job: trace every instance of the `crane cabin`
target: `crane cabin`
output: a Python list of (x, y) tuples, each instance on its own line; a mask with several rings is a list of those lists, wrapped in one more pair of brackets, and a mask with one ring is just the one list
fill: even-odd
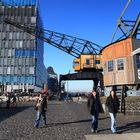
[(81, 54), (78, 58), (74, 59), (73, 63), (73, 67), (75, 71), (94, 71), (96, 70), (101, 71), (103, 70), (102, 65), (102, 60), (101, 62), (102, 55), (100, 54)]
[(140, 39), (137, 39), (130, 37), (110, 44), (103, 49), (102, 50), (102, 58), (104, 77), (104, 85), (107, 92), (109, 91), (112, 86), (116, 86), (118, 90), (122, 85), (123, 85), (127, 87), (127, 95), (132, 96), (136, 95), (140, 95), (140, 51), (136, 53), (132, 53), (135, 52), (140, 48)]

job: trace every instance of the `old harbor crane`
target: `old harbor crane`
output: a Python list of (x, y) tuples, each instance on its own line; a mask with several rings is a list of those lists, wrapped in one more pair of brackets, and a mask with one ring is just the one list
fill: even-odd
[(32, 35), (39, 39), (40, 39), (65, 52), (75, 57), (73, 64), (74, 70), (78, 72), (76, 73), (75, 73), (64, 75), (60, 75), (59, 85), (61, 85), (61, 81), (64, 80), (92, 80), (94, 81), (94, 85), (97, 86), (99, 81), (102, 81), (99, 83), (102, 83), (102, 88), (103, 86), (103, 82), (102, 69), (100, 49), (104, 48), (99, 45), (90, 41), (83, 39), (56, 32), (40, 28), (32, 26), (30, 26), (26, 24), (19, 23), (7, 18), (8, 19), (4, 19), (4, 21), (6, 24), (10, 24), (12, 26), (16, 27), (16, 28)]

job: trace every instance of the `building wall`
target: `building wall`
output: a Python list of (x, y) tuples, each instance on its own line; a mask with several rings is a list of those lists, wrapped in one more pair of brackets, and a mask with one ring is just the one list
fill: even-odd
[[(135, 69), (134, 70), (135, 76), (135, 80), (137, 84), (140, 84), (140, 53), (137, 54), (133, 56), (134, 60), (134, 65)], [(133, 39), (133, 43), (132, 41), (133, 47), (133, 51), (134, 51), (140, 48), (140, 39)]]
[(0, 11), (0, 51), (0, 85), (2, 85), (0, 90), (10, 91), (19, 90), (19, 89), (24, 92), (25, 91), (43, 88), (43, 84), (47, 82), (47, 72), (45, 67), (43, 63), (43, 56), (44, 50), (43, 41), (37, 39), (33, 36), (18, 29), (10, 25), (8, 25), (2, 22), (4, 18), (7, 18), (11, 20), (18, 21), (18, 23), (20, 23), (34, 26), (35, 28), (38, 24), (38, 26), (42, 26), (42, 25), (39, 13), (38, 8), (36, 5), (32, 5), (31, 2), (29, 5), (25, 3), (22, 6), (22, 2), (18, 4), (18, 0), (16, 5), (9, 6), (9, 4), (1, 4)]
[[(135, 71), (136, 67), (134, 67), (134, 57), (136, 56), (132, 56), (131, 53), (132, 52), (134, 48), (133, 47), (133, 40), (132, 38), (128, 38), (128, 39), (123, 40), (112, 44), (106, 47), (102, 52), (102, 60), (104, 67), (104, 84), (105, 86), (116, 85), (136, 84), (135, 79), (136, 81), (135, 75)], [(111, 69), (112, 68), (114, 69)]]

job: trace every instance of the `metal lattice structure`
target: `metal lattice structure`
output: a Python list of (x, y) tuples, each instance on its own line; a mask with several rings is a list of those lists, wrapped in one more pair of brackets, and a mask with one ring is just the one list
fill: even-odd
[[(28, 6), (32, 5), (36, 5), (38, 4), (37, 0), (20, 0), (15, 1), (11, 0), (2, 0), (1, 5), (8, 6), (6, 7), (10, 6), (12, 9), (13, 10), (9, 11), (9, 16), (6, 17), (8, 18), (3, 19), (3, 23), (4, 22), (11, 25), (11, 26), (16, 27), (21, 30), (30, 34), (46, 42), (67, 53), (75, 57), (79, 57), (82, 54), (99, 54), (101, 49), (103, 48), (103, 47), (97, 44), (87, 40), (83, 39), (82, 39), (68, 35), (52, 31), (44, 29), (42, 27), (31, 25), (33, 24), (26, 23), (22, 20), (24, 20), (21, 16), (21, 19), (16, 18), (15, 14), (19, 12), (20, 12), (19, 9), (14, 8), (18, 5), (23, 6), (29, 5)], [(8, 11), (4, 10), (6, 11), (0, 11), (5, 13)]]
[[(137, 38), (137, 39), (140, 38), (140, 14), (139, 12), (138, 16), (136, 20), (125, 20), (124, 21), (123, 16), (129, 5), (131, 1), (132, 0), (128, 0), (128, 1), (120, 16), (118, 20), (117, 26), (114, 32), (111, 42), (119, 41), (120, 40), (128, 37)], [(123, 36), (121, 36), (117, 39), (114, 41), (114, 39), (118, 30), (121, 31), (122, 35)]]
[(18, 28), (28, 33), (33, 35), (38, 38), (54, 46), (59, 49), (60, 49), (65, 52), (75, 57), (79, 57), (82, 54), (99, 54), (102, 47), (97, 44), (94, 43), (90, 41), (82, 39), (75, 37), (60, 33), (48, 30), (47, 30), (40, 28), (35, 28), (28, 25), (18, 24), (20, 23), (13, 22), (7, 19), (5, 19), (5, 23), (9, 24)]
[(9, 24), (18, 28), (28, 33), (33, 35), (38, 38), (54, 46), (59, 49), (60, 49), (69, 54), (75, 57), (79, 57), (80, 54), (99, 54), (102, 47), (97, 44), (87, 40), (83, 39), (82, 39), (75, 37), (60, 33), (44, 29), (40, 28), (35, 28), (28, 25), (19, 24), (19, 23), (11, 21), (12, 20), (6, 19), (5, 18), (5, 23)]

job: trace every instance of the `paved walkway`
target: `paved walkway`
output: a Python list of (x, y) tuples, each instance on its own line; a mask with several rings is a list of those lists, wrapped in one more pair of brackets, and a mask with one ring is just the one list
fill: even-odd
[(36, 112), (34, 109), (34, 102), (22, 102), (15, 108), (5, 109), (7, 108), (0, 108), (0, 140), (105, 140), (111, 140), (115, 140), (115, 138), (119, 140), (125, 140), (124, 136), (128, 136), (128, 140), (133, 137), (133, 140), (137, 140), (132, 135), (135, 133), (140, 133), (140, 115), (128, 115), (118, 114), (117, 117), (117, 126), (119, 134), (116, 135), (111, 133), (110, 128), (110, 118), (108, 114), (100, 114), (99, 119), (99, 128), (98, 126), (99, 133), (95, 134), (91, 133), (90, 127), (91, 119), (85, 103), (80, 103), (68, 102), (70, 103), (62, 102), (58, 102), (52, 101), (48, 103), (47, 120), (47, 126), (43, 128), (42, 120), (40, 125), (41, 126), (37, 129), (33, 127), (35, 122), (36, 116)]
[(97, 135), (99, 134), (91, 135), (87, 135), (85, 136), (87, 140), (140, 140), (140, 133), (129, 133), (125, 134), (105, 134)]

